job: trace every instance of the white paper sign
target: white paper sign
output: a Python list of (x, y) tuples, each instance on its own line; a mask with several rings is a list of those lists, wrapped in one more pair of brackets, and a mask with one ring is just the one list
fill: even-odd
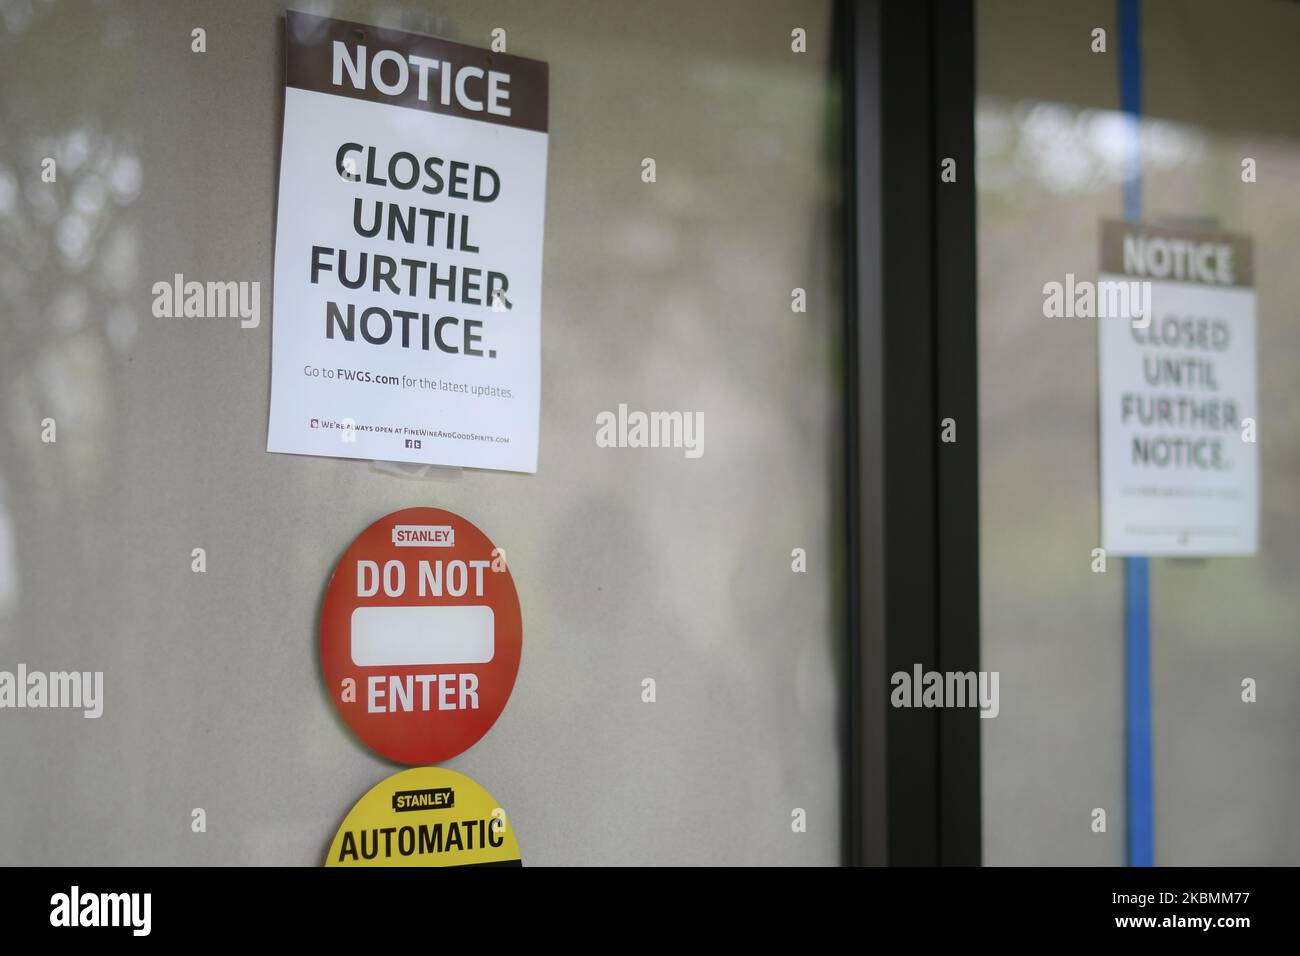
[(272, 383), (267, 451), (534, 472), (538, 463), (541, 277), (547, 153), (547, 64), (418, 35), (291, 12), (287, 13), (287, 73), (275, 259)]
[(1251, 242), (1240, 236), (1134, 223), (1108, 222), (1103, 223), (1102, 264), (1096, 299), (1130, 292), (1129, 302), (1150, 304), (1145, 315), (1099, 317), (1100, 441), (1103, 547), (1110, 554), (1164, 556), (1250, 555), (1256, 553), (1258, 530), (1258, 447), (1256, 440), (1256, 303)]

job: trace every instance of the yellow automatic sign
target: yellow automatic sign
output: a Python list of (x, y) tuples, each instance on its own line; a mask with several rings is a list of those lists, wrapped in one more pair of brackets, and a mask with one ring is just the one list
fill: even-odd
[(351, 809), (333, 840), (326, 861), (326, 866), (410, 866), (521, 865), (520, 850), (505, 812), (487, 790), (467, 776), (438, 767), (417, 767), (394, 774), (371, 789)]

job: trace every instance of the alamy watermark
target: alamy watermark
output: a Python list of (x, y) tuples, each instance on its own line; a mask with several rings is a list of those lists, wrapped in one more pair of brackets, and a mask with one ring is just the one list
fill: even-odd
[(15, 672), (0, 670), (0, 709), (82, 709), (84, 718), (98, 719), (103, 714), (103, 672), (55, 672), (29, 671), (26, 664), (19, 663)]
[(950, 708), (979, 707), (981, 718), (993, 718), (999, 714), (999, 672), (952, 672), (924, 671), (922, 665), (917, 662), (911, 672), (899, 671), (892, 674), (890, 682), (893, 687), (890, 697), (891, 705), (896, 708)]
[(151, 931), (151, 892), (112, 893), (83, 893), (77, 885), (73, 885), (68, 893), (57, 893), (51, 896), (50, 926), (65, 928), (90, 927), (128, 927), (134, 936), (148, 936)]
[(239, 318), (242, 329), (257, 328), (260, 324), (260, 281), (210, 281), (206, 282), (188, 281), (178, 272), (170, 283), (162, 281), (154, 283), (151, 289), (154, 296), (152, 314), (158, 318)]
[(596, 416), (597, 431), (595, 438), (597, 446), (603, 448), (682, 448), (687, 459), (699, 459), (704, 452), (704, 417), (702, 412), (658, 411), (648, 412), (629, 410), (627, 404), (619, 404), (617, 412), (601, 411)]
[(1050, 281), (1043, 286), (1043, 316), (1049, 318), (1117, 318), (1130, 320), (1134, 328), (1147, 328), (1151, 321), (1151, 282), (1143, 280), (1103, 280), (1096, 282), (1076, 279), (1073, 273), (1066, 273), (1065, 283)]

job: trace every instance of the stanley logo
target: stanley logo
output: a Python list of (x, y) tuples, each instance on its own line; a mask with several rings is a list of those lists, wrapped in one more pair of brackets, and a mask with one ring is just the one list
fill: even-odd
[(453, 788), (443, 788), (397, 791), (392, 794), (392, 809), (396, 812), (407, 812), (425, 810), (449, 809), (455, 807), (455, 794)]

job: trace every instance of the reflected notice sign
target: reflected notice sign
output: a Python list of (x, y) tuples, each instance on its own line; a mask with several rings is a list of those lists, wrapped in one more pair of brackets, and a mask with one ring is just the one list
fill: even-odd
[(1129, 302), (1131, 308), (1111, 310), (1111, 318), (1098, 318), (1102, 545), (1110, 554), (1165, 556), (1253, 555), (1257, 550), (1259, 505), (1257, 424), (1256, 307), (1251, 240), (1227, 233), (1115, 221), (1102, 224), (1101, 267), (1096, 295)]
[(286, 17), (287, 65), (275, 256), (272, 381), (267, 451), (533, 472), (538, 458), (542, 252), (547, 155), (547, 64), (419, 35), (289, 11)]

